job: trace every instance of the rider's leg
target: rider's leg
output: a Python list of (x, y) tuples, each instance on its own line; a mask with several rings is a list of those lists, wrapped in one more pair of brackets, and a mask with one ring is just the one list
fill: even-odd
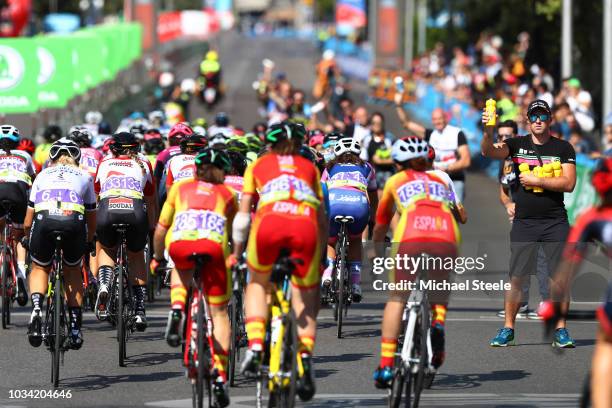
[(385, 306), (383, 317), (381, 339), (381, 350), (380, 367), (393, 367), (394, 360), (397, 347), (397, 340), (400, 333), (400, 324), (407, 297), (407, 293), (403, 292), (391, 292), (388, 301)]
[(64, 264), (63, 269), (64, 278), (67, 302), (70, 318), (70, 323), (71, 335), (70, 339), (72, 348), (78, 349), (82, 346), (83, 340), (81, 331), (82, 319), (83, 279), (82, 281), (81, 265), (71, 266)]
[(116, 254), (116, 249), (106, 247), (98, 243), (97, 248), (99, 249), (96, 257), (98, 261), (98, 265), (97, 276), (99, 284), (96, 306), (96, 313), (99, 318), (103, 318), (106, 313), (106, 303), (113, 275), (114, 263), (114, 258)]
[(322, 279), (323, 285), (331, 283), (332, 275), (333, 265), (336, 255), (335, 248), (333, 244), (327, 244), (327, 265), (323, 272)]
[(32, 346), (37, 347), (42, 343), (42, 335), (41, 331), (42, 321), (42, 313), (41, 309), (48, 286), (48, 275), (50, 270), (50, 266), (41, 266), (34, 262), (33, 261), (29, 282), (29, 286), (31, 295), (32, 307), (32, 313), (30, 319), (28, 330), (28, 340)]
[(226, 370), (228, 358), (230, 342), (230, 323), (227, 308), (227, 304), (221, 305), (210, 305), (211, 316), (213, 321), (214, 351), (214, 368), (218, 369), (218, 374), (223, 378), (223, 382), (227, 382)]
[(266, 291), (269, 281), (270, 273), (262, 273), (252, 272), (250, 276), (251, 280), (247, 286), (244, 300), (245, 304), (246, 329), (249, 343), (249, 349), (262, 352), (265, 333), (265, 325), (267, 317), (268, 309), (266, 301)]
[(23, 225), (18, 226), (14, 224), (12, 229), (13, 233), (13, 240), (17, 243), (15, 248), (16, 252), (17, 269), (16, 273), (18, 281), (18, 295), (17, 300), (20, 306), (25, 306), (27, 303), (27, 291), (25, 286), (26, 278), (26, 251), (23, 247), (20, 242), (24, 234)]

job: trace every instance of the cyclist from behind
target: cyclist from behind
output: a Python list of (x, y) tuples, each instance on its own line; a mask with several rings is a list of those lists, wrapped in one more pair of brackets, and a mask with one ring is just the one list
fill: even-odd
[(165, 148), (165, 144), (161, 134), (159, 130), (155, 128), (147, 130), (144, 136), (144, 143), (143, 147), (144, 153), (152, 166), (156, 164), (157, 157)]
[[(398, 225), (394, 232), (392, 242), (396, 243), (393, 248), (391, 257), (398, 255), (419, 256), (423, 253), (436, 257), (456, 257), (460, 234), (455, 218), (459, 217), (451, 202), (448, 187), (441, 178), (431, 173), (427, 173), (429, 146), (423, 139), (414, 136), (397, 140), (393, 146), (391, 155), (399, 172), (387, 179), (378, 207), (373, 235), (373, 240), (378, 244), (384, 243), (385, 237), (396, 208), (400, 215)], [(376, 388), (387, 388), (391, 385), (395, 355), (403, 311), (409, 294), (405, 291), (392, 291), (385, 307), (382, 326), (381, 355), (380, 363), (374, 374)], [(438, 292), (432, 300), (432, 322), (431, 335), (433, 351), (432, 364), (436, 369), (442, 364), (444, 357), (444, 326), (448, 293)], [(414, 271), (400, 269), (398, 264), (390, 275), (390, 281), (398, 282), (415, 278)], [(445, 279), (445, 271), (433, 271), (428, 278)]]
[(197, 134), (193, 134), (183, 138), (180, 143), (181, 154), (172, 157), (167, 164), (166, 177), (166, 190), (168, 191), (173, 184), (181, 180), (189, 178), (189, 179), (193, 178), (195, 171), (195, 166), (194, 162), (196, 153), (207, 145), (207, 141), (205, 137)]
[(62, 138), (53, 144), (49, 152), (50, 166), (42, 171), (34, 182), (30, 193), (24, 227), (28, 239), (24, 239), (32, 260), (32, 270), (29, 278), (32, 306), (32, 311), (28, 331), (28, 340), (33, 347), (39, 347), (42, 341), (42, 316), (41, 307), (48, 289), (48, 282), (55, 249), (54, 231), (60, 231), (62, 235), (61, 247), (63, 260), (63, 271), (68, 310), (70, 318), (69, 346), (74, 349), (80, 349), (84, 340), (81, 332), (82, 314), (83, 284), (81, 272), (81, 264), (84, 253), (92, 251), (95, 228), (96, 212), (96, 200), (92, 179), (88, 174), (79, 168), (80, 150), (77, 144), (66, 138)]
[(163, 177), (166, 165), (170, 158), (180, 153), (180, 142), (183, 137), (193, 134), (193, 130), (187, 125), (183, 123), (176, 123), (170, 130), (168, 134), (168, 147), (159, 154), (156, 161), (153, 174), (156, 186), (162, 186), (161, 181)]
[[(214, 366), (216, 373), (214, 384), (214, 393), (219, 405), (225, 408), (229, 403), (226, 371), (230, 341), (230, 324), (227, 311), (227, 304), (231, 295), (231, 274), (225, 260), (229, 255), (229, 237), (230, 227), (237, 209), (236, 194), (224, 184), (224, 177), (231, 167), (230, 159), (225, 152), (209, 148), (201, 151), (195, 158), (196, 173), (194, 179), (186, 179), (173, 185), (164, 204), (154, 237), (154, 256), (152, 268), (156, 268), (162, 261), (166, 247), (175, 265), (171, 278), (171, 309), (165, 335), (168, 344), (173, 347), (178, 347), (181, 342), (182, 321), (187, 299), (187, 290), (192, 282), (194, 265), (193, 254), (207, 254), (211, 259), (206, 264), (200, 278), (203, 282), (213, 321), (214, 353)], [(190, 379), (196, 374), (189, 372)]]
[(80, 126), (73, 126), (68, 133), (68, 138), (76, 143), (80, 147), (81, 151), (80, 167), (90, 175), (94, 178), (100, 161), (102, 160), (103, 156), (98, 150), (91, 147), (92, 136), (87, 128)]
[(247, 261), (251, 275), (251, 280), (247, 287), (245, 300), (246, 312), (246, 326), (249, 342), (249, 347), (241, 368), (244, 375), (256, 376), (263, 359), (263, 348), (267, 314), (266, 293), (272, 269), (282, 249), (290, 250), (290, 258), (299, 258), (302, 262), (296, 264), (291, 278), (292, 286), (292, 306), (298, 318), (298, 351), (301, 356), (304, 372), (297, 382), (298, 396), (305, 401), (311, 399), (315, 392), (314, 374), (312, 356), (315, 340), (316, 320), (319, 304), (320, 265), (323, 254), (322, 244), (327, 238), (327, 218), (323, 204), (319, 170), (313, 164), (299, 154), (306, 132), (302, 125), (284, 122), (270, 126), (265, 140), (270, 144), (270, 152), (265, 154), (247, 168), (244, 179), (244, 187), (240, 205), (240, 211), (236, 216), (233, 227), (234, 254), (236, 258), (242, 253), (250, 221), (254, 193), (259, 192), (259, 201), (250, 232), (247, 250)]
[(224, 112), (220, 112), (215, 115), (214, 124), (208, 128), (207, 134), (212, 136), (216, 135), (220, 133), (223, 134), (227, 139), (234, 135), (234, 127), (230, 125), (230, 119), (228, 115)]
[(352, 300), (358, 304), (362, 299), (361, 282), (361, 236), (371, 218), (376, 212), (378, 202), (376, 177), (373, 167), (359, 157), (361, 150), (360, 144), (356, 139), (344, 137), (338, 140), (334, 147), (335, 158), (328, 162), (320, 180), (326, 182), (329, 193), (330, 205), (329, 219), (330, 229), (330, 236), (327, 249), (327, 261), (328, 265), (323, 274), (322, 282), (324, 289), (328, 290), (331, 284), (333, 264), (335, 257), (335, 245), (340, 226), (334, 219), (337, 216), (353, 216), (354, 222), (347, 225), (349, 244), (347, 259), (347, 263), (351, 279)]
[[(22, 138), (16, 148), (18, 150), (25, 152), (32, 158), (34, 154), (36, 147), (36, 146), (32, 140), (28, 138)], [(35, 172), (38, 173), (41, 169), (32, 160)]]
[(114, 269), (119, 236), (113, 224), (126, 224), (130, 226), (126, 234), (130, 277), (133, 281), (133, 287), (135, 298), (136, 330), (145, 331), (147, 324), (144, 304), (146, 296), (146, 272), (144, 250), (150, 226), (155, 223), (155, 188), (153, 184), (149, 162), (138, 155), (139, 144), (134, 135), (125, 131), (113, 135), (113, 142), (110, 146), (111, 154), (103, 159), (99, 165), (95, 180), (95, 190), (98, 195), (99, 203), (96, 232), (100, 248), (98, 252), (98, 272), (99, 290), (96, 305), (96, 313), (99, 319), (105, 319), (107, 315), (106, 303), (109, 295), (109, 289)]
[[(7, 211), (11, 211), (9, 215), (11, 219), (14, 242), (19, 242), (24, 234), (23, 225), (27, 207), (27, 198), (35, 173), (31, 157), (25, 152), (17, 149), (21, 138), (18, 129), (10, 125), (2, 125), (0, 129), (0, 202), (6, 201), (10, 202), (11, 208), (7, 209), (0, 205), (0, 231), (3, 231), (6, 220)], [(25, 283), (25, 252), (21, 245), (17, 245), (17, 271), (17, 300), (19, 305), (24, 306), (27, 302), (27, 295)]]
[(247, 164), (246, 158), (243, 154), (229, 149), (227, 153), (231, 163), (231, 168), (227, 173), (225, 177), (224, 183), (234, 191), (237, 195), (238, 203), (242, 195), (244, 184), (244, 174), (246, 170)]

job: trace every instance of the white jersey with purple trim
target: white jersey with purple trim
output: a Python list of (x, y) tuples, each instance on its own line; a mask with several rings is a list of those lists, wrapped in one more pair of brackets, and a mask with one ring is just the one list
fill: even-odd
[(100, 163), (96, 175), (94, 187), (100, 199), (111, 197), (127, 197), (135, 199), (143, 199), (143, 196), (153, 195), (154, 191), (150, 166), (148, 160), (145, 162), (139, 157), (135, 159), (128, 157), (106, 157)]
[(194, 177), (195, 171), (195, 155), (189, 154), (180, 154), (170, 158), (170, 159), (166, 165), (166, 185), (169, 186), (178, 181)]
[(427, 171), (427, 173), (436, 175), (438, 177), (445, 183), (449, 190), (449, 200), (457, 206), (461, 203), (461, 199), (456, 193), (454, 184), (452, 180), (448, 174), (444, 171), (437, 169)]
[(7, 155), (7, 152), (0, 150), (0, 183), (7, 183), (24, 182), (29, 188), (32, 184), (32, 180), (35, 174), (35, 170), (33, 164), (31, 156), (26, 152), (18, 150), (11, 150)]
[(78, 167), (62, 165), (55, 165), (44, 169), (36, 178), (31, 189), (28, 206), (34, 208), (35, 212), (44, 211), (48, 211), (50, 215), (60, 215), (64, 216), (69, 215), (73, 212), (83, 214), (85, 210), (95, 210), (96, 206), (96, 197), (94, 191), (93, 180), (89, 175)]

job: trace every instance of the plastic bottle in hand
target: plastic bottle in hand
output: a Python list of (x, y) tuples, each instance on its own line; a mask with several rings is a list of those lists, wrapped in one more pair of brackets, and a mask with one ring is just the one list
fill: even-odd
[[(519, 170), (521, 174), (531, 174), (531, 172), (528, 164), (526, 163), (521, 163), (519, 166)], [(525, 186), (525, 190), (531, 190), (532, 188), (533, 187)]]
[(561, 177), (563, 173), (561, 163), (558, 161), (554, 161), (553, 163), (552, 161), (552, 165), (554, 176), (555, 177)]
[(495, 126), (496, 124), (496, 101), (493, 99), (487, 99), (485, 109), (488, 115), (488, 120), (486, 124), (486, 126)]
[[(536, 166), (533, 170), (533, 174), (537, 177), (541, 178), (544, 177), (543, 169), (544, 168), (540, 166)], [(534, 186), (532, 190), (536, 193), (541, 193), (544, 191), (543, 188)]]
[(396, 76), (394, 79), (396, 91), (398, 93), (404, 93), (405, 91), (404, 83), (404, 79), (400, 76)]

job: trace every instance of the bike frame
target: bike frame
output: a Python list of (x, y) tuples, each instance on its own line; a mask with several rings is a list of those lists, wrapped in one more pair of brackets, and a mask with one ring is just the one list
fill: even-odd
[[(10, 323), (10, 310), (15, 292), (17, 281), (15, 259), (14, 253), (15, 249), (15, 244), (12, 238), (12, 223), (8, 210), (6, 213), (4, 231), (4, 240), (5, 240), (0, 253), (0, 293), (2, 297), (3, 306), (2, 304), (2, 325), (4, 329)], [(8, 276), (4, 276), (5, 272), (3, 267), (5, 258), (6, 260), (7, 258), (12, 280), (9, 284)], [(8, 302), (6, 299), (8, 296)]]
[[(419, 310), (422, 306), (426, 313), (430, 313), (430, 305), (426, 291), (415, 289), (411, 293), (407, 302), (404, 314), (407, 322), (406, 327), (403, 345), (400, 355), (404, 365), (411, 368), (411, 372), (414, 374), (415, 368), (418, 369), (419, 360), (411, 357), (411, 352), (414, 345), (414, 334)], [(426, 333), (427, 343), (427, 352), (429, 357), (427, 361), (429, 370), (434, 370), (431, 364), (431, 358), (433, 354), (430, 333), (430, 327)]]

